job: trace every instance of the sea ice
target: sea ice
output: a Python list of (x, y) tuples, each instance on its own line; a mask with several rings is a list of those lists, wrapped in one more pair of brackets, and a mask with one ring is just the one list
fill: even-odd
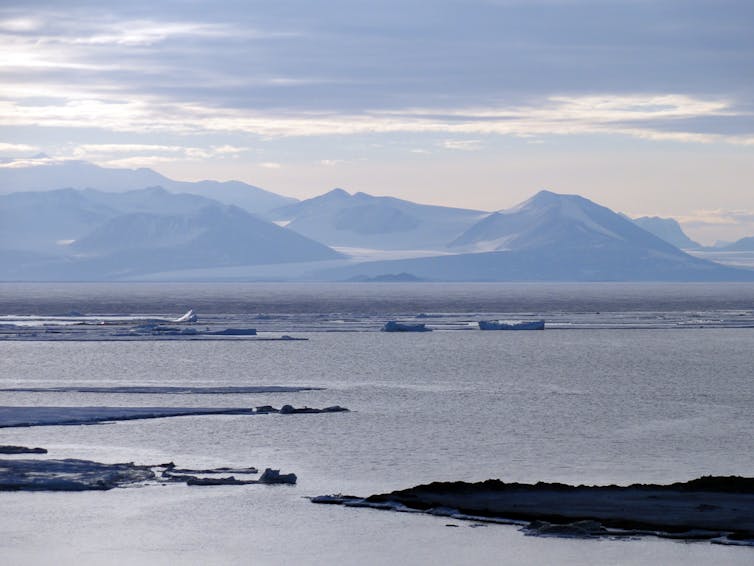
[(263, 407), (261, 411), (256, 411), (252, 408), (236, 407), (208, 408), (186, 407), (72, 407), (0, 406), (0, 428), (60, 425), (79, 425), (115, 421), (160, 418), (183, 416), (216, 415), (249, 415), (273, 413), (290, 414), (315, 414), (341, 412), (348, 412), (348, 409), (337, 405), (320, 409), (305, 407), (299, 409), (287, 404), (290, 409), (282, 410)]
[(497, 321), (483, 320), (478, 322), (479, 330), (544, 330), (545, 326), (545, 320), (539, 320), (527, 321), (523, 320)]

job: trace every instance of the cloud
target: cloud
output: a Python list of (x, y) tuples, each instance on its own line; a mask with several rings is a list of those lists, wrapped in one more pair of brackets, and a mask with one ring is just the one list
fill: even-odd
[(699, 210), (695, 211), (690, 214), (676, 217), (677, 221), (685, 226), (692, 227), (732, 225), (754, 225), (754, 209), (738, 209), (734, 210), (716, 209), (711, 209), (707, 210)]
[[(123, 98), (117, 95), (92, 93), (92, 97), (66, 97), (64, 90), (58, 99), (26, 105), (10, 100), (0, 100), (0, 126), (29, 126), (83, 128), (97, 127), (112, 132), (163, 133), (193, 134), (202, 133), (241, 133), (269, 137), (288, 137), (361, 135), (375, 133), (427, 133), (529, 137), (604, 134), (620, 135), (656, 141), (673, 141), (687, 143), (727, 143), (745, 145), (754, 145), (754, 134), (715, 134), (683, 129), (683, 120), (717, 116), (751, 118), (748, 114), (737, 110), (727, 101), (706, 99), (679, 94), (648, 95), (630, 94), (577, 97), (549, 97), (534, 105), (468, 108), (420, 109), (415, 108), (371, 111), (356, 114), (316, 111), (292, 112), (261, 111), (211, 106), (197, 102), (182, 103), (155, 96)], [(449, 149), (477, 149), (480, 141), (448, 139), (442, 145)], [(654, 126), (655, 122), (663, 123), (670, 118), (674, 120), (676, 131), (668, 131)]]
[[(176, 161), (200, 161), (211, 159), (233, 157), (248, 152), (250, 148), (227, 145), (212, 145), (205, 147), (170, 145), (126, 143), (110, 143), (106, 144), (83, 144), (64, 149), (54, 158), (43, 154), (33, 157), (10, 158), (0, 162), (0, 168), (19, 168), (60, 163), (67, 160), (85, 160), (106, 167), (148, 167)], [(0, 143), (0, 154), (28, 154), (39, 150), (36, 146), (21, 144)]]
[(270, 169), (280, 169), (283, 165), (277, 162), (260, 162), (262, 163), (258, 163), (258, 166), (263, 168)]
[(481, 147), (481, 140), (445, 140), (440, 144), (443, 148), (452, 150), (473, 151), (478, 151)]
[(728, 242), (732, 242), (744, 237), (754, 236), (754, 209), (700, 209), (686, 215), (674, 217), (690, 236), (698, 241), (708, 244), (712, 244), (721, 240)]
[(170, 162), (191, 160), (196, 161), (233, 156), (246, 152), (248, 148), (228, 145), (201, 147), (174, 145), (144, 144), (128, 143), (110, 143), (108, 144), (82, 144), (74, 147), (66, 158), (87, 160), (103, 166), (114, 167), (149, 167)]
[(37, 30), (41, 27), (41, 23), (38, 19), (26, 17), (18, 17), (14, 18), (9, 18), (4, 20), (0, 20), (0, 32), (9, 32), (13, 33), (24, 32), (29, 32)]
[(92, 161), (101, 166), (115, 168), (148, 168), (175, 161), (178, 159), (173, 157), (150, 155), (148, 156), (143, 155), (139, 156)]
[[(279, 3), (217, 1), (210, 9), (202, 3), (131, 1), (127, 6), (106, 0), (94, 4), (72, 0), (62, 10), (59, 2), (39, 0), (0, 7), (0, 95), (21, 107), (27, 104), (19, 95), (9, 94), (10, 85), (35, 88), (44, 97), (66, 92), (62, 110), (73, 101), (102, 101), (104, 96), (120, 96), (120, 101), (159, 99), (165, 102), (276, 116), (302, 116), (310, 112), (338, 113), (344, 118), (379, 112), (399, 112), (435, 100), (425, 111), (438, 113), (437, 120), (453, 120), (443, 109), (465, 113), (470, 107), (492, 111), (549, 102), (579, 113), (618, 115), (610, 97), (634, 93), (646, 99), (672, 88), (697, 101), (725, 101), (729, 107), (747, 103), (754, 95), (750, 71), (754, 37), (750, 32), (752, 11), (746, 2), (724, 1), (724, 9), (716, 3), (695, 2), (689, 7), (675, 0), (640, 1), (540, 0), (536, 2), (469, 0), (460, 11), (456, 1), (437, 0), (428, 19), (425, 2), (410, 0), (372, 4), (342, 2), (325, 13), (316, 3), (297, 0)], [(658, 107), (628, 107), (627, 119), (641, 119), (642, 110), (657, 119)], [(713, 123), (696, 134), (715, 133)], [(585, 105), (580, 108), (566, 104), (570, 100)]]
[(39, 147), (26, 144), (9, 143), (5, 142), (0, 142), (0, 154), (32, 153), (32, 152), (39, 151)]
[(7, 169), (25, 168), (50, 165), (60, 163), (64, 161), (64, 159), (50, 157), (45, 155), (41, 157), (35, 157), (14, 159), (3, 162), (0, 162), (0, 168)]

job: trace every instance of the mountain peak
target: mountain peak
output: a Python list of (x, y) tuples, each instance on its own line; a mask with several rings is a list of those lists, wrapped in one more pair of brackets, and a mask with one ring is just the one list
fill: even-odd
[(617, 252), (628, 247), (653, 251), (659, 253), (681, 254), (681, 252), (670, 244), (643, 230), (629, 220), (590, 200), (577, 195), (564, 195), (544, 190), (518, 206), (487, 217), (476, 224), (451, 243), (450, 247), (463, 247), (475, 251), (502, 251), (544, 248), (566, 250), (613, 249)]
[(320, 196), (324, 198), (331, 198), (336, 199), (347, 198), (351, 196), (348, 192), (341, 188), (335, 188)]
[(524, 202), (523, 205), (532, 204), (541, 205), (545, 205), (563, 202), (582, 202), (587, 203), (592, 202), (587, 199), (578, 195), (557, 193), (543, 188), (527, 201)]

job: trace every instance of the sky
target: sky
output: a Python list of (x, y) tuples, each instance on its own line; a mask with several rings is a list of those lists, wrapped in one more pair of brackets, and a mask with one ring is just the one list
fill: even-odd
[(510, 207), (543, 188), (563, 193), (577, 193), (632, 216), (655, 215), (676, 217), (691, 236), (705, 243), (754, 235), (754, 3), (749, 0), (552, 0), (212, 1), (1, 1), (0, 10), (0, 167), (39, 166), (54, 160), (80, 159), (111, 167), (150, 167), (176, 180), (238, 179), (290, 197), (307, 198), (337, 187), (429, 203), (493, 210)]

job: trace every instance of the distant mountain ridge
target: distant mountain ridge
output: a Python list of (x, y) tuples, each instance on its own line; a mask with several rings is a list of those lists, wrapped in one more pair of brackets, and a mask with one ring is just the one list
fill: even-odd
[(196, 195), (170, 193), (159, 186), (144, 189), (117, 193), (104, 192), (91, 189), (79, 190), (70, 188), (47, 191), (16, 193), (0, 195), (0, 246), (6, 248), (11, 246), (15, 249), (57, 254), (61, 252), (61, 245), (77, 240), (109, 220), (123, 214), (136, 213), (188, 214), (218, 202)]
[(442, 250), (450, 239), (487, 214), (481, 211), (420, 204), (392, 197), (374, 196), (360, 192), (351, 194), (342, 189), (334, 189), (325, 194), (274, 210), (270, 215), (277, 220), (287, 222), (287, 227), (311, 238), (336, 247), (421, 250), (426, 249)]
[(222, 182), (209, 180), (194, 182), (174, 181), (149, 168), (130, 169), (124, 168), (106, 168), (84, 161), (69, 160), (24, 167), (0, 167), (0, 194), (15, 192), (46, 191), (63, 188), (84, 189), (94, 189), (105, 192), (121, 192), (142, 189), (149, 187), (161, 187), (171, 192), (195, 194), (216, 200), (225, 204), (232, 204), (259, 215), (264, 215), (272, 209), (296, 202), (296, 199), (285, 197), (239, 181), (230, 181)]
[(724, 245), (719, 247), (720, 250), (725, 251), (754, 251), (754, 236), (742, 238), (732, 243)]
[(632, 219), (633, 222), (642, 228), (662, 239), (681, 249), (700, 249), (704, 247), (688, 237), (675, 219), (658, 217), (641, 217)]

